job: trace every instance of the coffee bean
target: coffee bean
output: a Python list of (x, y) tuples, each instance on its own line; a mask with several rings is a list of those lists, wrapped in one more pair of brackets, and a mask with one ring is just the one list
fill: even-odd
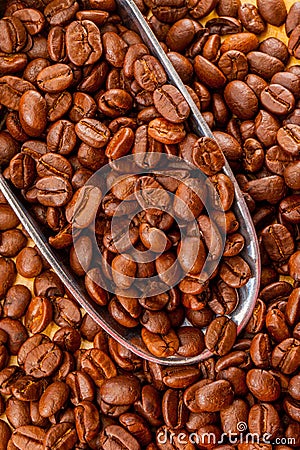
[(106, 145), (110, 136), (110, 133), (106, 126), (99, 121), (92, 119), (83, 119), (76, 124), (75, 129), (77, 136), (84, 142), (88, 145), (96, 148), (100, 148)]
[[(81, 66), (87, 64), (92, 64), (98, 61), (102, 54), (102, 46), (100, 34), (98, 27), (90, 20), (84, 20), (80, 21), (74, 21), (66, 28), (66, 47), (67, 55), (71, 62), (77, 66)], [(82, 40), (82, 36), (86, 36), (84, 40)]]
[(229, 382), (225, 380), (219, 380), (214, 382), (210, 381), (195, 391), (195, 399), (197, 407), (199, 411), (213, 412), (220, 411), (228, 406), (232, 403), (233, 399), (233, 391), (231, 386)]
[(27, 375), (31, 375), (35, 378), (42, 378), (45, 376), (51, 376), (54, 372), (59, 366), (61, 362), (62, 354), (61, 350), (55, 345), (51, 343), (44, 343), (39, 346), (34, 348), (30, 354), (28, 354), (24, 362), (24, 368)]
[(36, 81), (39, 88), (43, 91), (52, 94), (59, 93), (70, 87), (73, 81), (73, 73), (70, 67), (65, 64), (60, 63), (44, 68), (38, 75)]
[(23, 49), (27, 42), (27, 33), (26, 29), (21, 21), (18, 17), (12, 16), (14, 17), (5, 17), (0, 20), (0, 31), (3, 38), (0, 46), (0, 50), (6, 53), (14, 53), (19, 51)]
[(279, 26), (283, 24), (286, 18), (287, 13), (285, 4), (283, 0), (277, 1), (272, 0), (268, 0), (264, 2), (262, 0), (258, 0), (257, 3), (258, 9), (264, 20), (270, 24), (275, 26)]
[(258, 103), (257, 98), (253, 91), (249, 88), (247, 84), (239, 80), (236, 80), (229, 83), (226, 87), (224, 93), (226, 101), (232, 112), (236, 115), (241, 119), (249, 119), (253, 118), (257, 111), (258, 107)]
[(212, 321), (207, 330), (205, 337), (205, 343), (207, 348), (214, 353), (221, 356), (229, 352), (233, 345), (236, 338), (236, 327), (235, 323), (226, 317), (223, 316), (215, 319)]
[(53, 415), (57, 412), (62, 408), (63, 408), (68, 398), (69, 394), (69, 389), (67, 385), (62, 382), (58, 381), (49, 385), (41, 397), (39, 401), (39, 411), (42, 417), (49, 417)]
[(135, 450), (140, 450), (140, 446), (137, 440), (127, 431), (122, 427), (118, 425), (108, 425), (103, 430), (100, 435), (100, 439), (101, 445), (104, 450), (108, 450), (112, 445), (116, 445), (122, 449), (123, 446), (124, 450), (130, 449)]
[(265, 370), (255, 369), (251, 369), (247, 374), (246, 380), (248, 387), (252, 393), (258, 400), (271, 402), (277, 400), (280, 394), (280, 386), (278, 382), (271, 373)]
[(41, 136), (45, 130), (46, 124), (47, 113), (46, 108), (46, 100), (37, 91), (29, 90), (24, 93), (20, 99), (19, 108), (19, 112), (20, 122), (24, 130), (29, 136), (36, 137)]
[(278, 84), (272, 84), (263, 90), (260, 97), (261, 101), (264, 107), (271, 113), (279, 116), (286, 115), (293, 110), (295, 104), (295, 100), (293, 94), (289, 90)]
[(298, 142), (299, 138), (299, 133), (300, 127), (297, 125), (291, 124), (289, 124), (279, 129), (277, 133), (277, 139), (279, 144), (285, 152), (286, 152), (294, 156), (298, 155), (300, 150)]
[(202, 82), (209, 87), (213, 89), (218, 89), (223, 87), (226, 83), (226, 79), (222, 71), (219, 69), (212, 63), (203, 57), (198, 54), (195, 59), (194, 69), (197, 76), (200, 82)]
[(45, 450), (49, 450), (55, 448), (59, 450), (72, 450), (76, 444), (77, 440), (77, 435), (75, 430), (71, 423), (64, 422), (51, 426), (49, 430), (48, 430), (44, 439), (44, 446)]
[(88, 401), (83, 401), (76, 406), (75, 411), (75, 422), (77, 434), (80, 442), (85, 443), (90, 441), (98, 434), (100, 427), (100, 420), (98, 411), (95, 405)]
[(37, 182), (36, 187), (38, 190), (38, 200), (42, 205), (49, 206), (53, 206), (57, 207), (65, 205), (71, 199), (72, 195), (72, 188), (69, 182), (63, 178), (58, 176), (49, 176), (41, 179)]
[(173, 123), (180, 123), (187, 119), (190, 111), (189, 107), (187, 103), (182, 95), (174, 86), (170, 85), (166, 85), (161, 88), (155, 90), (153, 94), (153, 98), (154, 104), (159, 113), (166, 119)]

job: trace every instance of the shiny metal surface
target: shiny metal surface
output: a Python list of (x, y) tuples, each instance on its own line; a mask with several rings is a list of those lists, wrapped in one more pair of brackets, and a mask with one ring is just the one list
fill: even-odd
[[(41, 231), (38, 225), (29, 214), (26, 208), (18, 198), (2, 175), (0, 173), (0, 189), (19, 218), (22, 224), (33, 240), (44, 257), (63, 282), (70, 293), (95, 321), (108, 333), (120, 343), (142, 358), (161, 364), (172, 365), (192, 364), (211, 356), (210, 351), (205, 351), (195, 357), (189, 358), (174, 356), (167, 358), (158, 358), (149, 353), (141, 342), (139, 330), (128, 329), (117, 324), (110, 316), (106, 308), (101, 307), (95, 304), (90, 300), (83, 287), (65, 265), (61, 262), (61, 258), (49, 245), (46, 238)], [(242, 330), (249, 319), (252, 313), (258, 293), (260, 280), (260, 259), (257, 238), (250, 214), (234, 176), (227, 162), (223, 171), (231, 178), (235, 186), (235, 196), (234, 211), (240, 223), (240, 231), (245, 239), (245, 246), (242, 255), (251, 268), (252, 277), (246, 285), (239, 290), (240, 302), (238, 307), (231, 316), (238, 326), (238, 333)], [(170, 82), (180, 90), (189, 103), (191, 110), (190, 121), (194, 132), (200, 136), (212, 136), (211, 132), (189, 94), (136, 5), (132, 0), (117, 0), (122, 17), (128, 26), (138, 31), (151, 52), (159, 59), (166, 71)]]

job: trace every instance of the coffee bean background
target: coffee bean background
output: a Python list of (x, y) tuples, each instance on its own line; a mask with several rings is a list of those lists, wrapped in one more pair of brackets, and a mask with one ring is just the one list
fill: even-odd
[[(239, 423), (245, 423), (250, 433), (270, 434), (271, 440), (293, 438), (295, 443), (274, 444), (204, 445), (200, 448), (236, 449), (241, 450), (268, 449), (285, 450), (300, 448), (300, 292), (298, 287), (292, 289), (292, 284), (300, 279), (300, 258), (298, 252), (293, 255), (290, 270), (293, 279), (285, 275), (277, 276), (270, 265), (264, 264), (260, 297), (250, 322), (231, 350), (226, 349), (236, 334), (231, 322), (227, 323), (225, 318), (215, 319), (214, 330), (223, 329), (221, 334), (207, 332), (206, 345), (217, 345), (219, 355), (197, 365), (180, 368), (160, 366), (142, 361), (105, 335), (93, 321), (70, 299), (64, 299), (65, 289), (33, 248), (33, 244), (21, 230), (16, 217), (0, 196), (0, 221), (2, 229), (0, 247), (0, 288), (5, 299), (1, 301), (0, 338), (0, 396), (0, 449), (61, 449), (192, 450), (199, 448), (190, 443), (185, 447), (179, 443), (179, 433), (196, 433), (199, 437), (212, 432), (218, 439), (222, 432), (241, 432)], [(261, 236), (268, 250), (266, 255), (273, 263), (293, 252), (290, 236), (283, 232), (280, 225), (269, 224)], [(196, 351), (204, 345), (202, 336), (195, 328), (192, 334), (184, 327), (180, 330), (181, 354), (191, 354), (191, 346)], [(266, 32), (259, 37), (275, 36), (287, 43), (284, 30), (268, 25)], [(293, 176), (293, 167), (289, 166), (285, 179), (288, 186), (298, 191), (298, 177)], [(270, 205), (254, 217), (255, 224), (266, 220), (275, 213)], [(158, 439), (159, 433), (174, 434), (173, 444), (161, 444)], [(281, 154), (276, 152), (268, 160), (270, 165), (279, 163)], [(219, 314), (218, 295), (210, 299), (214, 306), (209, 306)], [(295, 2), (286, 0), (288, 9)], [(151, 324), (151, 313), (144, 321)], [(205, 21), (215, 17), (213, 12)], [(208, 310), (200, 310), (204, 317)], [(212, 321), (212, 316), (208, 314), (208, 323)], [(297, 64), (297, 60), (292, 58), (291, 63)], [(164, 318), (160, 317), (159, 322), (164, 324)], [(29, 340), (28, 333), (35, 333)], [(225, 289), (221, 283), (217, 289)]]

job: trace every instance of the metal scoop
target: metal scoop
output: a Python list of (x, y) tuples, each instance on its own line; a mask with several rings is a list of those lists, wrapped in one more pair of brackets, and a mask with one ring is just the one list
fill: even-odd
[[(90, 300), (84, 288), (61, 261), (61, 257), (51, 248), (35, 220), (30, 216), (25, 207), (14, 193), (4, 177), (0, 173), (0, 188), (3, 194), (15, 212), (23, 226), (33, 240), (43, 256), (57, 274), (69, 292), (94, 320), (110, 335), (121, 344), (140, 357), (156, 363), (167, 365), (176, 365), (193, 364), (209, 357), (211, 354), (207, 349), (197, 356), (191, 357), (172, 356), (167, 358), (160, 358), (153, 355), (141, 344), (140, 329), (129, 329), (121, 326), (112, 319), (106, 307), (100, 307)], [(246, 285), (239, 289), (239, 304), (237, 308), (231, 315), (238, 328), (238, 333), (245, 327), (253, 311), (258, 294), (260, 281), (260, 257), (258, 243), (254, 226), (248, 208), (230, 167), (226, 161), (223, 171), (232, 181), (235, 188), (235, 200), (232, 208), (240, 224), (240, 233), (245, 237), (245, 245), (241, 255), (251, 268), (252, 276)], [(139, 33), (152, 54), (157, 57), (167, 73), (170, 83), (176, 86), (186, 99), (189, 104), (191, 111), (189, 122), (192, 126), (194, 133), (200, 136), (207, 136), (213, 138), (212, 133), (174, 68), (165, 54), (156, 38), (133, 0), (117, 0), (120, 14), (127, 26), (134, 29)]]

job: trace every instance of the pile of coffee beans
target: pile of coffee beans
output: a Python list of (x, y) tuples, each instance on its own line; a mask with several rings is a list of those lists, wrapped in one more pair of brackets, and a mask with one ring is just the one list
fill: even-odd
[[(188, 125), (189, 107), (179, 91), (168, 83), (164, 69), (135, 32), (123, 26), (114, 0), (55, 0), (51, 2), (8, 0), (4, 17), (0, 21), (0, 103), (6, 129), (0, 132), (0, 161), (6, 177), (19, 189), (30, 210), (44, 228), (53, 247), (67, 253), (71, 267), (77, 276), (83, 278), (91, 300), (106, 307), (119, 324), (132, 328), (140, 326), (142, 338), (149, 351), (159, 356), (194, 356), (207, 347), (215, 354), (199, 364), (169, 368), (142, 360), (105, 334), (79, 307), (24, 233), (15, 214), (0, 194), (0, 415), (0, 450), (91, 450), (188, 450), (205, 449), (232, 450), (287, 450), (300, 448), (300, 287), (299, 213), (300, 65), (289, 66), (290, 56), (299, 57), (300, 3), (296, 1), (288, 13), (282, 0), (257, 0), (257, 7), (237, 0), (188, 1), (168, 0), (137, 2), (213, 131), (217, 141), (235, 173), (253, 217), (261, 247), (262, 264), (261, 289), (254, 312), (244, 332), (237, 338), (236, 325), (227, 317), (239, 303), (238, 291), (252, 275), (240, 253), (245, 243), (232, 208), (234, 200), (232, 181), (222, 173), (223, 157), (213, 140), (195, 136)], [(176, 166), (169, 174), (155, 172), (164, 154), (194, 164), (217, 190), (225, 214), (226, 238), (224, 250), (220, 242), (220, 218), (210, 219), (208, 208), (202, 201), (207, 182), (197, 185), (196, 178)], [(156, 276), (170, 288), (154, 296), (137, 295), (132, 279)], [(99, 188), (88, 185), (88, 180), (108, 163), (113, 170), (106, 181), (108, 190), (98, 209)], [(75, 239), (71, 228), (88, 229), (95, 218), (96, 240), (105, 264), (92, 266), (94, 248), (88, 232)], [(268, 25), (285, 26), (289, 45), (273, 37), (259, 41), (259, 35), (267, 30)], [(200, 275), (207, 255), (223, 257), (208, 283)], [(138, 251), (158, 255), (153, 261), (134, 261), (129, 244)], [(114, 296), (101, 286), (104, 277), (118, 287)], [(117, 160), (125, 155), (133, 156), (128, 168)], [(182, 201), (189, 206), (193, 219), (182, 209)], [(205, 19), (215, 9), (219, 17)], [(193, 326), (181, 326), (186, 316)], [(123, 232), (130, 216), (129, 235)], [(208, 325), (205, 337), (200, 329)], [(196, 242), (202, 244), (194, 255)]]
[[(239, 304), (239, 288), (245, 286), (252, 274), (249, 266), (240, 254), (244, 246), (244, 238), (239, 232), (239, 223), (232, 209), (235, 195), (232, 180), (222, 172), (224, 157), (217, 143), (211, 138), (197, 136), (190, 132), (189, 122), (190, 108), (180, 91), (168, 82), (165, 71), (158, 59), (152, 56), (138, 34), (123, 25), (113, 0), (80, 5), (74, 1), (62, 3), (55, 0), (39, 10), (30, 4), (9, 4), (0, 25), (4, 39), (0, 47), (0, 103), (7, 109), (6, 129), (0, 132), (0, 163), (6, 168), (4, 174), (22, 194), (31, 212), (50, 233), (49, 242), (55, 249), (68, 251), (70, 266), (78, 277), (83, 279), (89, 296), (97, 304), (106, 308), (118, 324), (128, 328), (140, 327), (141, 344), (157, 357), (198, 355), (206, 347), (217, 355), (223, 355), (231, 349), (237, 333), (236, 324), (226, 317), (219, 319), (215, 315), (230, 315)], [(100, 190), (98, 184), (91, 184), (91, 176), (108, 167), (109, 171)], [(18, 270), (27, 260), (30, 267), (35, 256), (26, 250), (16, 260)], [(187, 335), (194, 335), (198, 345), (189, 350), (184, 344)], [(23, 276), (38, 276), (38, 271), (26, 266), (18, 272)], [(192, 327), (189, 331), (178, 330), (187, 318)], [(32, 317), (32, 328), (38, 333), (46, 327), (36, 325)], [(205, 266), (206, 260), (217, 261), (210, 271)], [(195, 101), (200, 105), (200, 96), (190, 88)], [(209, 325), (205, 340), (201, 329)], [(35, 314), (37, 304), (27, 314)], [(100, 252), (101, 264), (94, 255)]]

